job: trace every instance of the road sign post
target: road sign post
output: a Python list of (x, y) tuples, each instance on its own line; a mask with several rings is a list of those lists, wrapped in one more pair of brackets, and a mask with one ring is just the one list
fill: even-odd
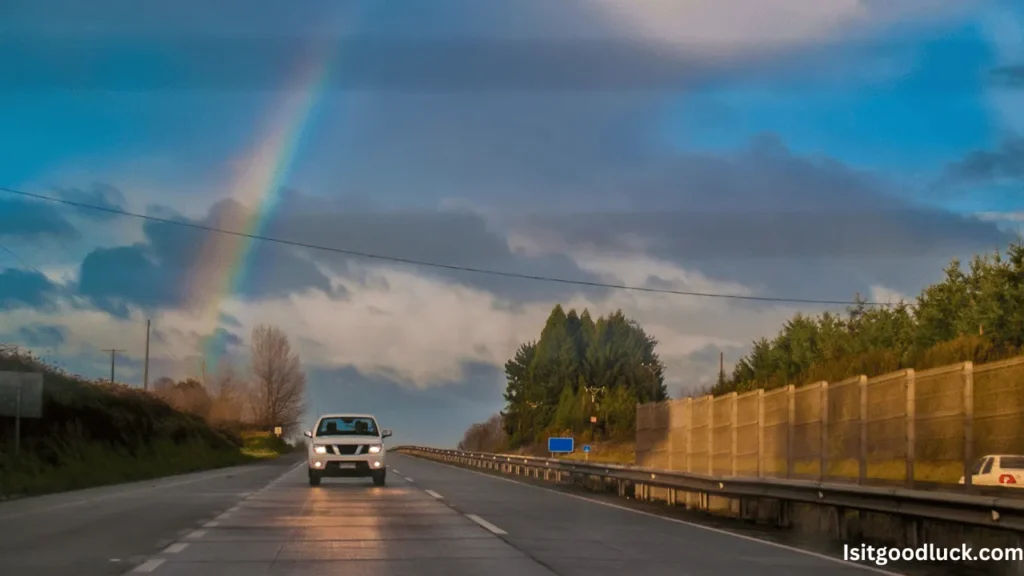
[(18, 456), (20, 452), (21, 430), (21, 419), (26, 418), (42, 418), (42, 401), (43, 375), (39, 373), (17, 372), (0, 372), (0, 416), (9, 416), (15, 418), (14, 445), (14, 454)]
[(589, 454), (591, 451), (591, 447), (590, 445), (586, 445), (583, 447), (583, 451), (585, 455), (585, 460), (589, 461)]

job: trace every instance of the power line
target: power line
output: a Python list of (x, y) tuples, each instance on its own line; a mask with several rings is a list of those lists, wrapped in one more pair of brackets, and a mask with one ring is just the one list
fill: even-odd
[(0, 248), (11, 256), (19, 262), (24, 268), (29, 269), (38, 273), (41, 274), (43, 273), (30, 264), (16, 253), (4, 245), (0, 243)]
[(376, 260), (494, 276), (609, 289), (699, 297), (765, 302), (832, 305), (858, 305), (887, 306), (877, 302), (753, 296), (663, 289), (541, 276), (446, 264), (357, 251), (228, 230), (196, 223), (142, 214), (114, 208), (83, 203), (4, 187), (0, 187), (0, 192), (92, 210), (145, 220), (249, 239)]

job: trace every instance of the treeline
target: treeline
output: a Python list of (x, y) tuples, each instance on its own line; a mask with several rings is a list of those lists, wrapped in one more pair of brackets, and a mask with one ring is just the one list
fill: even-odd
[(268, 430), (279, 425), (286, 433), (296, 430), (305, 408), (306, 378), (298, 354), (292, 351), (288, 337), (282, 330), (272, 326), (258, 326), (253, 330), (251, 340), (251, 365), (247, 375), (243, 375), (229, 362), (222, 363), (214, 374), (207, 374), (204, 366), (199, 378), (190, 377), (179, 381), (164, 377), (154, 382), (153, 393), (177, 409), (198, 416), (213, 425), (238, 429), (255, 428)]
[[(508, 447), (513, 448), (543, 442), (551, 434), (588, 434), (592, 429), (599, 438), (631, 438), (635, 427), (636, 403), (665, 400), (667, 396), (664, 380), (664, 366), (655, 351), (656, 340), (644, 332), (641, 326), (618, 311), (594, 321), (586, 309), (580, 315), (573, 309), (567, 313), (558, 304), (552, 311), (538, 339), (521, 345), (514, 356), (504, 365), (507, 384), (504, 398), (506, 405), (500, 416)], [(597, 417), (593, 425), (590, 417)]]
[(956, 258), (947, 266), (942, 281), (925, 288), (913, 303), (901, 302), (892, 306), (871, 306), (859, 300), (843, 314), (827, 313), (816, 316), (798, 314), (785, 324), (774, 339), (765, 338), (754, 342), (752, 351), (738, 362), (730, 377), (721, 376), (712, 390), (715, 394), (764, 388), (769, 389), (791, 384), (799, 385), (820, 380), (836, 381), (860, 374), (873, 376), (905, 368), (925, 369), (964, 361), (989, 362), (1021, 354), (1024, 343), (1024, 246), (1015, 242), (1005, 251), (975, 256), (966, 268)]

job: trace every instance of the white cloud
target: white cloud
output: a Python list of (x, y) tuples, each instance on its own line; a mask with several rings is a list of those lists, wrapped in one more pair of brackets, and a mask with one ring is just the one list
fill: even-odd
[(948, 14), (952, 7), (971, 3), (938, 2), (923, 0), (890, 0), (883, 2), (868, 0), (829, 0), (825, 1), (781, 0), (593, 0), (590, 4), (607, 18), (608, 22), (646, 41), (688, 51), (699, 49), (710, 55), (729, 56), (772, 48), (790, 47), (813, 42), (838, 39), (843, 33), (852, 34), (909, 18), (935, 17)]
[(869, 301), (888, 304), (895, 304), (902, 301), (911, 304), (916, 300), (911, 296), (881, 285), (874, 285), (870, 287)]
[[(405, 269), (374, 266), (353, 270), (360, 282), (336, 275), (332, 280), (349, 290), (346, 300), (331, 299), (321, 292), (298, 293), (286, 298), (258, 302), (222, 301), (218, 309), (237, 318), (243, 326), (234, 331), (246, 340), (253, 326), (263, 323), (277, 325), (290, 334), (306, 365), (329, 368), (351, 366), (367, 374), (380, 374), (421, 389), (461, 380), (464, 362), (485, 363), (500, 367), (522, 342), (537, 338), (554, 302), (537, 303), (511, 310), (489, 292), (417, 275)], [(671, 389), (688, 388), (707, 378), (708, 374), (693, 374), (689, 355), (710, 346), (725, 348), (741, 347), (757, 336), (773, 334), (793, 310), (782, 307), (744, 307), (725, 301), (698, 297), (619, 291), (599, 299), (578, 296), (564, 300), (562, 306), (590, 310), (595, 316), (621, 309), (659, 340), (659, 352), (669, 368), (667, 379)], [(43, 322), (67, 327), (67, 342), (58, 349), (61, 356), (94, 356), (101, 361), (101, 348), (120, 348), (136, 359), (144, 355), (145, 317), (137, 311), (128, 319), (116, 319), (102, 312), (65, 307), (52, 313), (18, 310), (0, 314), (0, 324), (13, 327)], [(750, 289), (734, 283), (718, 282), (701, 274), (658, 261), (638, 257), (620, 258), (590, 256), (580, 258), (580, 265), (607, 275), (612, 282), (642, 284), (652, 274), (676, 288), (705, 292), (744, 294)], [(202, 336), (214, 329), (211, 315), (172, 309), (154, 317), (154, 330), (165, 336), (166, 341), (155, 341), (150, 351), (155, 364), (180, 376), (185, 369), (194, 373)], [(117, 373), (134, 376), (133, 370)]]

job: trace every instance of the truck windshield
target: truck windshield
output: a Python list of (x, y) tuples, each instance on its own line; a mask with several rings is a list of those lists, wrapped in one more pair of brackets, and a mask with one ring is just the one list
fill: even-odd
[(334, 418), (325, 418), (320, 421), (316, 435), (321, 436), (371, 435), (378, 435), (376, 424), (372, 418), (358, 417), (338, 417)]

